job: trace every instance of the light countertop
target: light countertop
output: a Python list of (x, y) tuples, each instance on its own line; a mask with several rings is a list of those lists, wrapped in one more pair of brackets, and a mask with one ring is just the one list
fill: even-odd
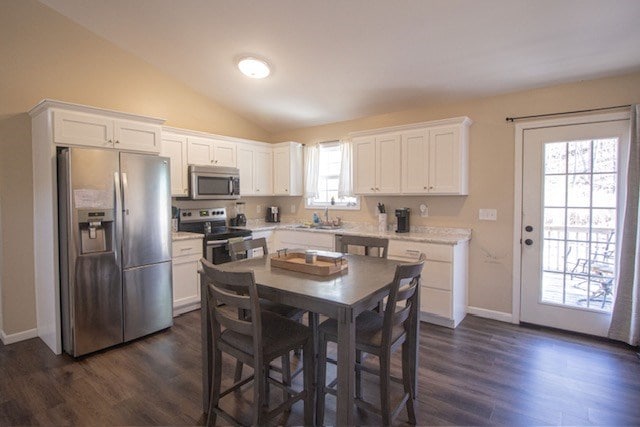
[(261, 220), (250, 220), (245, 228), (255, 232), (273, 230), (286, 230), (317, 233), (366, 236), (387, 238), (393, 240), (399, 240), (454, 245), (471, 240), (471, 229), (465, 228), (432, 227), (418, 226), (411, 226), (411, 232), (407, 233), (396, 233), (394, 230), (382, 232), (378, 231), (377, 225), (357, 223), (345, 223), (343, 228), (335, 229), (323, 229), (303, 227), (301, 223), (267, 223)]
[(172, 232), (172, 241), (190, 240), (193, 239), (200, 239), (204, 238), (204, 234), (180, 231), (178, 232)]

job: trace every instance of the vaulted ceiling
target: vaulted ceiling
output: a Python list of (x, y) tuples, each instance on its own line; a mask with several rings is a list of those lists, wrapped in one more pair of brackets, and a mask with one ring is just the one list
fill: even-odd
[[(325, 0), (40, 0), (45, 4), (83, 26), (187, 84), (194, 89), (270, 131), (275, 132), (472, 98), (640, 70), (640, 0)], [(272, 75), (263, 80), (247, 79), (235, 68), (238, 57), (250, 54), (266, 59), (272, 66)]]

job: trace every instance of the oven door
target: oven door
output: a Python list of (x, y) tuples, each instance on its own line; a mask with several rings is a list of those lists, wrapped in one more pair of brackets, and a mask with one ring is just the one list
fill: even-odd
[(228, 240), (212, 240), (206, 242), (205, 249), (205, 257), (210, 263), (215, 264), (220, 264), (232, 261), (229, 254)]

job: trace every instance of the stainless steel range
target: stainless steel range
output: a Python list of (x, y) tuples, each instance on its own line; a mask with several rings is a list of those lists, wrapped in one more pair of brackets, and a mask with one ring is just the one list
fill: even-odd
[(246, 229), (230, 227), (226, 227), (227, 219), (226, 208), (204, 208), (200, 209), (180, 209), (179, 218), (178, 231), (201, 233), (205, 235), (203, 243), (203, 256), (210, 262), (214, 264), (222, 264), (231, 260), (228, 247), (229, 239), (240, 238), (247, 240), (251, 240), (251, 231)]

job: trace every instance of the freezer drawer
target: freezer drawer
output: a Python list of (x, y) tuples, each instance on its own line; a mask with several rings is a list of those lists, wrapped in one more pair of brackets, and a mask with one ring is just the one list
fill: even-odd
[(155, 264), (124, 270), (123, 278), (124, 341), (129, 341), (171, 326), (172, 322), (172, 278), (171, 261)]

